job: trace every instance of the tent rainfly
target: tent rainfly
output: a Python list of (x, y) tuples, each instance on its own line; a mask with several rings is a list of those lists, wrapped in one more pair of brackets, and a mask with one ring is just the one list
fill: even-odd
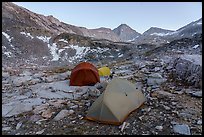
[(102, 67), (98, 69), (99, 76), (109, 76), (111, 73), (109, 68), (107, 67)]
[(87, 86), (94, 85), (98, 82), (100, 82), (100, 79), (97, 68), (92, 64), (87, 62), (83, 62), (79, 64), (72, 70), (70, 78), (70, 86)]
[(86, 116), (85, 119), (95, 121), (102, 123), (118, 125), (122, 124), (124, 120), (128, 117), (129, 114), (141, 106), (145, 101), (146, 100), (144, 95), (141, 91), (137, 90), (135, 86), (133, 84), (126, 80), (117, 78), (114, 78), (107, 86), (106, 90), (100, 95), (92, 105), (88, 111)]

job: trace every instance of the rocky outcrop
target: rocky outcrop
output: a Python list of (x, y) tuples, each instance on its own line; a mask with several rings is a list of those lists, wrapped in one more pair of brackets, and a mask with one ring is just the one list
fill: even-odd
[(172, 65), (171, 74), (172, 72), (172, 77), (176, 80), (186, 85), (190, 86), (194, 86), (200, 88), (202, 88), (202, 64), (201, 60), (202, 56), (200, 55), (194, 55), (196, 56), (190, 55), (185, 55), (180, 57), (176, 59), (175, 59)]

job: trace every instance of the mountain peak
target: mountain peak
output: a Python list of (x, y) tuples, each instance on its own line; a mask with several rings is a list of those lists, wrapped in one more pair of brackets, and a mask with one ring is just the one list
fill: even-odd
[(123, 41), (131, 41), (140, 36), (141, 34), (137, 32), (129, 26), (126, 24), (122, 24), (117, 27), (118, 28), (113, 29), (113, 32), (117, 34)]

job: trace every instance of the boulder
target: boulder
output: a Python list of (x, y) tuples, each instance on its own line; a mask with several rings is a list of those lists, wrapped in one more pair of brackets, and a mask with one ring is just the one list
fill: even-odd
[(165, 82), (167, 81), (167, 79), (162, 77), (159, 73), (154, 73), (149, 75), (148, 76), (147, 81), (147, 85), (151, 86), (160, 85)]
[(59, 120), (65, 117), (69, 114), (69, 111), (67, 110), (61, 110), (54, 118), (54, 120), (58, 121)]
[(176, 133), (178, 133), (182, 135), (191, 135), (190, 129), (188, 125), (184, 124), (180, 125), (174, 125), (173, 127), (173, 131)]
[(188, 55), (190, 56), (185, 55), (187, 56), (182, 56), (178, 58), (175, 59), (173, 64), (173, 68), (171, 72), (173, 79), (174, 79), (181, 82), (182, 83), (189, 86), (193, 86), (198, 88), (202, 88), (202, 62), (198, 60), (202, 60), (200, 59), (199, 59), (201, 55), (193, 56)]

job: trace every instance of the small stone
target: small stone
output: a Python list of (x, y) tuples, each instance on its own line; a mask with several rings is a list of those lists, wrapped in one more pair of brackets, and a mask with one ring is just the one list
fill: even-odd
[(160, 69), (160, 67), (156, 67), (155, 66), (154, 71), (159, 71)]
[(165, 109), (166, 110), (170, 110), (171, 108), (167, 106), (163, 105), (163, 106)]
[(148, 108), (147, 111), (148, 112), (152, 109), (150, 108)]
[(43, 104), (39, 106), (36, 106), (33, 111), (35, 114), (39, 114), (46, 110), (48, 108), (49, 104)]
[(99, 89), (98, 91), (98, 89), (94, 87), (89, 87), (91, 88), (87, 88), (89, 89), (87, 90), (90, 96), (100, 96), (101, 93)]
[(197, 123), (198, 125), (202, 125), (202, 120), (198, 120)]
[(70, 111), (67, 113), (72, 114), (74, 113), (74, 110), (70, 109), (72, 110), (68, 110)]
[(44, 129), (42, 130), (41, 130), (35, 133), (38, 135), (41, 134), (46, 130)]
[(155, 128), (159, 130), (160, 131), (162, 131), (163, 127), (164, 126), (156, 126)]
[(37, 115), (33, 114), (35, 115), (33, 115), (30, 117), (30, 121), (35, 122), (41, 119), (41, 116)]
[(17, 130), (21, 127), (22, 123), (23, 122), (19, 122), (16, 127), (16, 131)]
[(192, 115), (188, 113), (182, 112), (183, 113), (179, 113), (178, 116), (185, 118), (191, 118), (192, 116)]
[(177, 122), (173, 121), (169, 122), (173, 125), (180, 124)]
[(90, 102), (87, 102), (85, 105), (89, 107), (91, 104)]
[(195, 97), (202, 98), (202, 91), (198, 91), (196, 92), (191, 93), (190, 92), (191, 96)]
[(172, 102), (171, 101), (172, 105), (176, 105), (178, 103), (176, 102)]
[(78, 108), (78, 105), (74, 105), (69, 108), (73, 109)]
[(177, 133), (184, 135), (191, 135), (190, 129), (188, 125), (184, 124), (180, 125), (175, 125), (173, 126), (173, 130), (176, 134)]
[(137, 117), (142, 121), (144, 119), (141, 119), (145, 116), (139, 116), (141, 117)]
[(59, 120), (65, 117), (69, 114), (69, 111), (67, 110), (61, 110), (54, 118), (54, 120), (58, 121)]
[(152, 90), (151, 89), (153, 88), (149, 87), (147, 89), (148, 92)]
[(52, 111), (49, 109), (47, 110), (42, 113), (42, 117), (46, 118), (50, 118), (52, 115)]
[(11, 127), (4, 127), (3, 126), (2, 131), (7, 131), (11, 130)]

